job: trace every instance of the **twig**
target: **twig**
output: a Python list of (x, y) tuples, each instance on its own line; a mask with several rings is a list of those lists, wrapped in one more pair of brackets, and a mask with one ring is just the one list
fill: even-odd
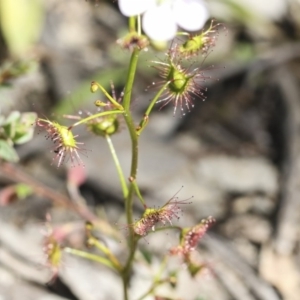
[(0, 163), (0, 172), (7, 178), (15, 182), (21, 182), (28, 185), (33, 189), (35, 193), (52, 201), (56, 204), (63, 207), (70, 209), (76, 212), (85, 220), (89, 221), (105, 233), (118, 238), (118, 233), (106, 222), (100, 219), (90, 211), (88, 210), (86, 206), (80, 205), (71, 201), (68, 197), (38, 181), (22, 170), (21, 168), (9, 163)]

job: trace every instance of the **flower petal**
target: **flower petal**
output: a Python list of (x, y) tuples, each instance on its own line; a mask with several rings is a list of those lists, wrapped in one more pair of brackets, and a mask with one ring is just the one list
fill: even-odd
[(204, 2), (200, 0), (174, 0), (173, 11), (174, 15), (177, 24), (185, 30), (190, 31), (196, 31), (202, 28), (209, 17), (209, 13), (206, 6)]
[(144, 31), (150, 39), (157, 41), (165, 41), (170, 40), (175, 37), (177, 31), (177, 27), (173, 13), (170, 6), (163, 4), (152, 8), (146, 11), (143, 17), (142, 25)]
[(141, 14), (150, 8), (150, 7), (155, 6), (156, 2), (156, 0), (118, 0), (119, 8), (122, 14), (128, 17), (133, 16), (135, 16)]

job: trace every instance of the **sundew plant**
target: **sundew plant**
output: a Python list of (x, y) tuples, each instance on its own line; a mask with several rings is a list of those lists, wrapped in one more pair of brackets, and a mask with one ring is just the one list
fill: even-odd
[[(42, 116), (37, 117), (30, 115), (30, 124), (24, 130), (32, 135), (32, 123), (40, 131), (44, 131), (53, 145), (53, 167), (60, 167), (64, 164), (83, 167), (89, 149), (72, 130), (78, 126), (85, 126), (87, 130), (96, 137), (106, 139), (112, 155), (112, 162), (117, 170), (125, 207), (126, 225), (108, 224), (96, 218), (83, 204), (69, 203), (69, 207), (86, 219), (86, 245), (96, 251), (83, 250), (65, 246), (64, 235), (57, 235), (50, 225), (51, 217), (47, 216), (48, 229), (44, 239), (44, 250), (47, 260), (47, 265), (52, 271), (52, 280), (56, 279), (63, 264), (63, 256), (64, 252), (90, 260), (103, 265), (120, 276), (123, 283), (123, 300), (132, 299), (130, 295), (131, 276), (141, 242), (147, 245), (147, 236), (166, 229), (178, 231), (178, 243), (167, 251), (161, 261), (163, 269), (169, 257), (176, 256), (185, 264), (192, 278), (202, 270), (203, 265), (193, 259), (193, 253), (202, 237), (215, 221), (210, 215), (194, 226), (181, 228), (176, 221), (181, 217), (183, 207), (193, 204), (191, 199), (179, 199), (178, 189), (170, 199), (166, 199), (164, 205), (156, 207), (146, 202), (139, 187), (138, 168), (140, 150), (139, 146), (140, 138), (150, 121), (153, 108), (166, 109), (171, 106), (174, 118), (186, 118), (191, 110), (206, 98), (206, 82), (211, 79), (206, 73), (202, 63), (215, 45), (219, 30), (225, 27), (211, 18), (205, 2), (200, 0), (118, 0), (118, 6), (122, 14), (128, 18), (128, 33), (117, 41), (117, 45), (130, 54), (124, 90), (120, 98), (115, 97), (114, 89), (107, 91), (100, 82), (92, 81), (90, 85), (90, 92), (102, 95), (105, 100), (96, 101), (97, 112), (77, 119), (69, 126)], [(164, 60), (154, 59), (150, 64), (160, 78), (151, 89), (156, 93), (148, 104), (141, 119), (135, 120), (132, 113), (132, 101), (138, 63), (143, 59), (143, 53), (153, 45), (167, 45)], [(111, 137), (120, 132), (120, 121), (123, 128), (122, 135), (128, 133), (131, 143), (131, 165), (129, 175), (124, 173)], [(157, 288), (164, 284), (176, 288), (177, 272), (161, 272), (148, 290), (141, 290), (140, 300), (150, 296), (156, 299), (167, 299), (157, 293)], [(1, 142), (11, 146), (19, 140), (12, 132), (13, 127), (17, 133), (19, 121), (22, 117), (17, 114), (9, 118), (1, 120)], [(96, 234), (97, 230), (117, 240), (123, 233), (128, 256), (120, 258)], [(143, 212), (137, 220), (133, 216), (133, 204), (140, 206)], [(2, 156), (5, 161), (10, 159)]]

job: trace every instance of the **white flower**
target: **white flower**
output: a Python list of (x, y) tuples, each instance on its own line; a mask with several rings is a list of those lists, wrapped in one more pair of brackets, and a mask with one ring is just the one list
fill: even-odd
[(170, 40), (175, 37), (178, 25), (185, 30), (190, 31), (196, 31), (202, 28), (209, 17), (209, 13), (205, 4), (202, 0), (127, 0), (119, 0), (119, 7), (122, 13), (126, 16), (133, 16), (144, 13), (142, 23), (144, 32), (152, 39), (158, 41), (163, 41)]
[(143, 13), (147, 10), (149, 9), (156, 4), (156, 0), (118, 0), (119, 8), (122, 14), (128, 17), (133, 16), (135, 16)]
[(209, 17), (209, 14), (206, 6), (204, 2), (200, 0), (175, 0), (173, 7), (173, 11), (177, 24), (184, 29), (188, 31), (196, 31), (202, 28)]
[(170, 9), (171, 7), (167, 4), (161, 4), (163, 5), (156, 6), (146, 11), (143, 17), (142, 23), (143, 29), (146, 34), (149, 38), (153, 40), (160, 41), (170, 40), (175, 37), (177, 30), (176, 20), (172, 10)]

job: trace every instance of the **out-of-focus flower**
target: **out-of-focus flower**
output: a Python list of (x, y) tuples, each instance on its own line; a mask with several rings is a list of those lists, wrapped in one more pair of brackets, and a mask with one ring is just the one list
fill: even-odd
[(51, 218), (50, 214), (47, 214), (46, 217), (46, 224), (45, 222), (46, 227), (46, 231), (44, 232), (43, 251), (45, 255), (46, 263), (46, 265), (50, 270), (52, 274), (50, 281), (50, 283), (54, 281), (57, 278), (59, 270), (61, 266), (62, 262), (62, 248), (61, 243), (64, 238), (64, 234), (58, 230), (58, 231), (54, 230), (51, 224)]
[(203, 219), (200, 223), (195, 226), (190, 228), (186, 228), (182, 229), (180, 239), (180, 244), (177, 246), (172, 248), (170, 251), (171, 254), (176, 255), (180, 254), (186, 256), (188, 259), (190, 252), (191, 252), (195, 250), (200, 240), (205, 234), (208, 229), (215, 223), (215, 219), (211, 216), (206, 219)]
[(154, 7), (146, 11), (143, 17), (142, 23), (143, 29), (146, 34), (150, 39), (158, 41), (170, 40), (176, 36), (177, 26), (175, 16), (170, 3), (166, 3)]
[(163, 41), (170, 40), (175, 37), (177, 30), (178, 25), (183, 29), (189, 31), (196, 31), (202, 28), (209, 17), (208, 10), (203, 0), (165, 0), (161, 1), (153, 0), (119, 0), (119, 7), (121, 12), (126, 16), (133, 16), (144, 13), (142, 23), (143, 29), (150, 39), (157, 41)]
[(209, 14), (206, 6), (204, 2), (200, 0), (175, 0), (173, 7), (173, 11), (177, 24), (182, 28), (188, 31), (196, 31), (202, 28), (209, 17)]
[(151, 7), (156, 5), (156, 0), (118, 0), (119, 8), (122, 14), (128, 17), (133, 16), (135, 16), (143, 13)]

